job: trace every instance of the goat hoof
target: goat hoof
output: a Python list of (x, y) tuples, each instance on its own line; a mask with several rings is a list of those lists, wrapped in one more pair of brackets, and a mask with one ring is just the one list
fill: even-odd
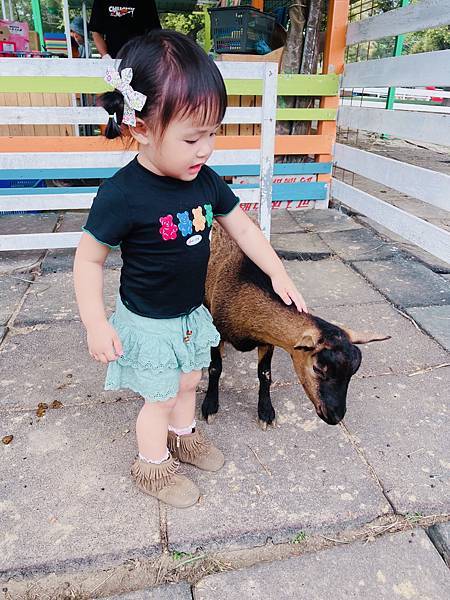
[(278, 426), (276, 419), (275, 418), (268, 424), (272, 427), (275, 428), (279, 427)]
[(211, 424), (215, 421), (216, 417), (216, 412), (215, 414), (211, 414), (206, 417), (205, 419), (207, 423), (207, 424)]
[(260, 419), (258, 419), (258, 424), (260, 428), (262, 431), (266, 431), (267, 429), (267, 422), (263, 421)]

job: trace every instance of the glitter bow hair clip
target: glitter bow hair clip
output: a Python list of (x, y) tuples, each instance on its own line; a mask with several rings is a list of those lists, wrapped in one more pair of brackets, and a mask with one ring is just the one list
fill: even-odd
[(134, 90), (131, 86), (133, 72), (131, 68), (125, 68), (120, 73), (114, 68), (108, 67), (104, 78), (105, 82), (120, 92), (121, 92), (124, 98), (124, 110), (122, 123), (132, 126), (136, 126), (136, 118), (135, 111), (141, 111), (147, 99), (147, 97), (143, 94)]

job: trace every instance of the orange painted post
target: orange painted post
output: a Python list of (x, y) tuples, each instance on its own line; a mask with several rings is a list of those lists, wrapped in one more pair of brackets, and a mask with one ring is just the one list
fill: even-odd
[[(344, 70), (344, 64), (346, 44), (346, 35), (348, 20), (349, 6), (350, 0), (330, 0), (328, 14), (326, 38), (324, 53), (323, 70), (323, 74), (329, 74), (331, 73), (342, 74)], [(318, 126), (318, 134), (329, 137), (331, 141), (328, 153), (326, 154), (318, 153), (315, 158), (317, 162), (330, 162), (332, 159), (332, 148), (336, 138), (336, 121), (321, 121)], [(321, 99), (320, 107), (337, 109), (339, 104), (339, 96), (333, 97), (325, 97)], [(330, 183), (331, 179), (331, 175), (323, 175), (318, 175), (318, 181)], [(318, 203), (322, 208), (324, 203)]]
[(257, 9), (261, 11), (265, 10), (264, 9), (264, 0), (252, 0), (252, 6)]

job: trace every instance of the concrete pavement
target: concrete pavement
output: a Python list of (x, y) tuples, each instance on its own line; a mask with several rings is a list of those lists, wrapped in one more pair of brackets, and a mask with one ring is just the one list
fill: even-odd
[[(439, 266), (439, 272), (364, 225), (336, 211), (309, 210), (295, 213), (275, 212), (273, 243), (286, 258), (286, 266), (315, 315), (352, 327), (390, 334), (391, 340), (362, 346), (363, 364), (350, 385), (347, 417), (342, 425), (331, 428), (318, 419), (295, 376), (289, 356), (278, 349), (274, 357), (272, 394), (278, 425), (263, 432), (256, 425), (257, 385), (257, 353), (240, 354), (228, 348), (225, 358), (220, 411), (214, 425), (206, 426), (208, 434), (224, 451), (227, 461), (222, 471), (213, 475), (186, 468), (203, 492), (199, 504), (184, 511), (167, 508), (136, 491), (128, 475), (135, 452), (134, 422), (142, 401), (130, 392), (103, 392), (104, 368), (90, 360), (76, 309), (70, 275), (73, 251), (32, 252), (0, 256), (0, 393), (1, 437), (14, 436), (10, 444), (3, 444), (0, 534), (0, 580), (4, 598), (21, 598), (29, 585), (42, 599), (66, 583), (80, 590), (78, 598), (112, 597), (125, 600), (180, 598), (258, 598), (326, 598), (332, 586), (335, 599), (354, 598), (442, 598), (447, 572), (441, 555), (448, 556), (450, 458), (448, 451), (449, 328), (450, 280)], [(368, 544), (352, 540), (294, 558), (239, 569), (234, 560), (231, 572), (208, 575), (177, 568), (177, 561), (205, 561), (219, 553), (223, 562), (236, 553), (257, 552), (259, 548), (283, 548), (284, 555), (298, 554), (303, 541), (319, 536), (332, 539), (379, 521), (405, 523), (405, 531), (387, 532)], [(24, 231), (54, 227), (52, 216), (0, 217), (0, 229), (19, 224)], [(117, 288), (120, 258), (113, 253), (106, 272), (105, 296), (108, 309), (112, 311)], [(145, 576), (133, 579), (131, 564), (158, 565)], [(61, 229), (79, 226), (82, 215), (65, 215)], [(160, 559), (169, 556), (175, 563), (164, 578)], [(198, 398), (200, 404), (206, 383), (202, 381)], [(171, 580), (176, 584), (153, 588)]]

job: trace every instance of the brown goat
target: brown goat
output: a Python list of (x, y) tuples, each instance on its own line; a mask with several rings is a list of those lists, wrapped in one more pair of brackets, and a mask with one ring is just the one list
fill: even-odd
[(281, 347), (291, 355), (295, 371), (307, 395), (312, 402), (319, 417), (329, 424), (338, 424), (345, 415), (347, 390), (350, 379), (357, 371), (361, 362), (361, 351), (354, 344), (383, 340), (390, 337), (368, 334), (361, 334), (339, 327), (311, 314), (299, 313), (293, 305), (287, 307), (273, 290), (270, 278), (245, 256), (237, 245), (220, 226), (215, 225), (212, 238), (211, 253), (207, 276), (205, 302), (221, 335), (222, 341), (218, 348), (212, 348), (208, 390), (202, 405), (202, 416), (209, 422), (217, 412), (219, 405), (218, 397), (219, 381), (222, 370), (222, 356), (223, 342), (229, 342), (238, 350), (246, 352), (258, 348), (258, 377), (260, 382), (258, 406), (259, 425), (264, 429), (275, 421), (275, 413), (270, 397), (271, 373), (271, 361), (275, 345)]

